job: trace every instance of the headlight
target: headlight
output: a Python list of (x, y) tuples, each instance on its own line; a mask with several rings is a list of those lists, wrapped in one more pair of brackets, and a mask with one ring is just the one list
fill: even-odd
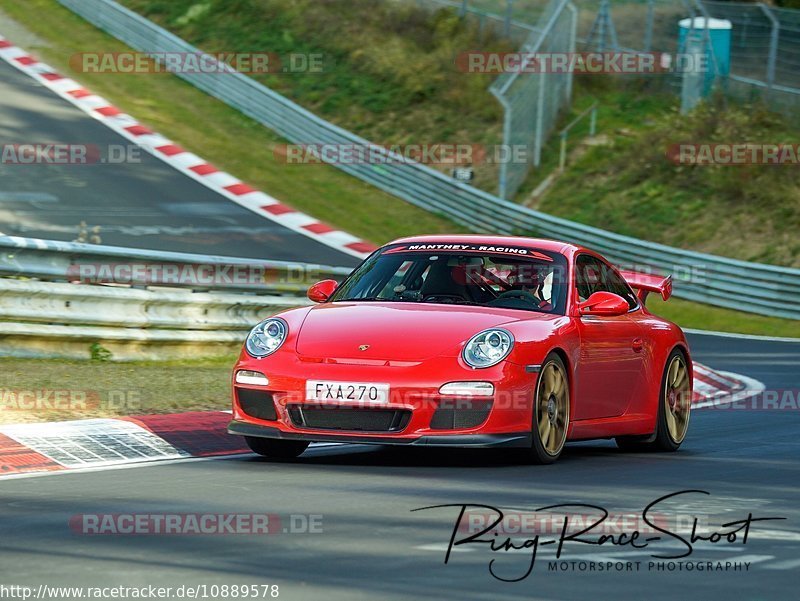
[(288, 325), (282, 319), (276, 318), (271, 318), (261, 322), (253, 328), (246, 339), (245, 348), (250, 355), (256, 358), (263, 358), (273, 353), (281, 346), (285, 339), (288, 331)]
[(464, 361), (473, 368), (485, 368), (493, 366), (500, 362), (511, 352), (515, 340), (510, 332), (500, 329), (491, 329), (480, 333), (471, 338), (465, 347), (463, 353)]

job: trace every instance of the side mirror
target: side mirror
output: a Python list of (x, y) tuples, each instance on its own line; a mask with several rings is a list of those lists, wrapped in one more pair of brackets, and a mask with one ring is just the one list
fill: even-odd
[(627, 301), (622, 297), (616, 294), (605, 291), (599, 291), (594, 293), (585, 301), (578, 305), (579, 315), (616, 316), (623, 315), (629, 311), (630, 307)]
[(338, 282), (334, 280), (324, 280), (314, 284), (308, 289), (307, 296), (310, 300), (316, 303), (322, 303), (327, 301), (334, 292), (338, 286)]

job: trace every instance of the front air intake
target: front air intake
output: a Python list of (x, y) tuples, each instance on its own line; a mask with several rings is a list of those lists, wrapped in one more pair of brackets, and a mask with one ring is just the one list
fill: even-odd
[(371, 432), (397, 432), (405, 428), (410, 420), (412, 411), (377, 408), (355, 408), (335, 406), (289, 405), (288, 410), (291, 421), (296, 427), (325, 430)]
[(246, 415), (259, 419), (271, 421), (277, 420), (277, 415), (272, 394), (268, 391), (235, 387), (235, 391), (237, 396), (239, 406)]
[(460, 399), (447, 399), (441, 401), (431, 420), (430, 428), (434, 430), (445, 430), (466, 429), (478, 427), (487, 420), (492, 406), (492, 400)]

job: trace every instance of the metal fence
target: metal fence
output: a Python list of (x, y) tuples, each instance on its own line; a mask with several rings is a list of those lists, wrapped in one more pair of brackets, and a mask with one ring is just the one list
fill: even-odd
[[(491, 85), (490, 90), (504, 107), (503, 145), (509, 149), (520, 147), (527, 149), (527, 161), (505, 161), (501, 163), (498, 193), (501, 198), (513, 197), (524, 181), (531, 166), (540, 166), (542, 150), (546, 138), (555, 127), (559, 116), (559, 112), (568, 108), (571, 102), (573, 73), (526, 72), (525, 66), (521, 65), (518, 71), (500, 75)], [(540, 18), (537, 31), (532, 33), (521, 49), (526, 56), (532, 56), (538, 53), (571, 53), (575, 52), (577, 19), (577, 10), (570, 0), (553, 0)]]
[[(599, 0), (572, 0), (578, 10), (577, 41), (581, 44), (590, 44), (595, 48), (598, 41), (606, 39), (605, 44), (609, 47), (617, 46), (622, 49), (650, 50), (656, 47), (665, 50), (671, 45), (675, 50), (677, 19), (689, 16), (687, 11), (692, 10), (693, 0)], [(520, 26), (531, 25), (537, 22), (551, 0), (416, 0), (419, 4), (428, 5), (435, 3), (456, 8), (464, 14), (471, 12), (484, 14), (487, 20), (502, 22), (507, 14)], [(606, 29), (604, 36), (599, 35), (599, 28), (603, 21), (606, 2), (608, 6), (608, 14), (612, 17), (611, 27)], [(611, 41), (616, 36), (616, 44)]]
[(731, 53), (731, 69), (726, 88), (730, 94), (748, 99), (762, 98), (777, 108), (796, 108), (800, 100), (800, 10), (779, 9), (763, 3), (723, 2), (703, 1), (702, 5), (711, 17), (729, 20), (732, 24)]
[[(512, 198), (523, 183), (531, 168), (540, 166), (543, 144), (555, 127), (560, 113), (568, 109), (571, 103), (572, 73), (526, 73), (523, 65), (518, 72), (501, 74), (490, 86), (491, 93), (498, 99), (504, 110), (503, 145), (507, 149), (525, 149), (524, 160), (504, 161), (499, 164), (498, 195), (502, 198)], [(519, 51), (525, 55), (537, 53), (570, 53), (575, 51), (577, 20), (577, 11), (571, 0), (548, 0), (540, 5), (528, 4), (521, 14), (512, 0), (506, 1), (501, 13), (494, 13), (486, 9), (499, 8), (494, 0), (416, 0), (417, 5), (430, 9), (446, 8), (457, 11), (463, 19), (477, 23), (480, 34), (490, 33), (495, 36), (510, 39), (519, 45)], [(520, 13), (527, 23), (516, 18)]]
[(539, 31), (537, 24), (538, 16), (543, 10), (544, 6), (522, 12), (515, 11), (513, 1), (506, 4), (499, 9), (492, 0), (488, 2), (482, 2), (474, 0), (408, 0), (414, 2), (417, 6), (431, 10), (445, 9), (455, 11), (462, 18), (476, 26), (479, 36), (486, 36), (490, 35), (509, 39), (519, 44), (525, 43), (532, 33)]
[[(722, 77), (710, 77), (726, 93), (745, 101), (764, 100), (775, 109), (793, 115), (800, 100), (800, 10), (777, 8), (762, 2), (736, 2), (704, 0), (571, 0), (578, 9), (576, 41), (581, 47), (594, 50), (658, 52), (698, 57), (708, 54), (711, 47), (708, 30), (694, 31), (679, 43), (678, 22), (686, 18), (696, 19), (707, 28), (708, 19), (725, 19), (732, 23), (730, 71)], [(550, 0), (416, 0), (422, 5), (450, 6), (466, 16), (479, 15), (481, 22), (494, 24), (493, 31), (518, 42), (527, 22), (529, 31), (542, 35), (541, 18), (551, 4)], [(708, 78), (690, 69), (676, 72), (674, 77), (664, 79), (665, 85), (680, 94), (682, 111), (689, 111), (708, 94)], [(543, 128), (532, 131), (532, 164), (538, 165), (539, 141), (552, 130), (545, 121)], [(529, 91), (520, 86), (521, 106), (531, 112), (530, 106), (538, 101), (535, 85)], [(508, 194), (504, 192), (502, 171), (500, 196), (507, 198), (513, 195), (515, 175), (527, 166), (516, 164), (506, 168), (512, 172)], [(712, 55), (710, 68), (716, 68), (716, 60)]]
[[(426, 210), (445, 215), (477, 232), (535, 235), (572, 241), (595, 249), (620, 265), (636, 268), (651, 266), (660, 272), (675, 274), (675, 296), (719, 306), (762, 314), (800, 319), (800, 270), (740, 261), (639, 240), (566, 220), (521, 206), (457, 181), (424, 165), (406, 162), (401, 156), (395, 161), (375, 169), (373, 165), (340, 163), (335, 166), (356, 177)], [(273, 91), (241, 74), (203, 74), (181, 73), (181, 77), (295, 143), (322, 143), (367, 146), (367, 141), (322, 119)], [(196, 48), (144, 18), (110, 0), (58, 0), (64, 5), (132, 47), (145, 52), (200, 52)]]
[[(620, 0), (613, 2), (601, 2), (600, 13), (606, 4), (617, 40), (612, 40), (610, 35), (603, 40), (607, 47), (614, 49), (676, 53), (685, 51), (678, 45), (678, 21), (684, 18), (695, 17), (729, 20), (732, 26), (730, 66), (730, 73), (721, 83), (724, 90), (731, 94), (749, 99), (760, 97), (780, 108), (790, 107), (800, 102), (800, 10), (776, 8), (765, 3), (700, 0)], [(597, 48), (597, 42), (590, 34), (592, 24), (596, 21), (597, 3), (589, 0), (575, 0), (581, 9), (578, 40)]]
[(0, 236), (0, 329), (3, 356), (86, 358), (91, 345), (99, 344), (118, 360), (193, 357), (222, 354), (240, 347), (248, 331), (258, 321), (281, 310), (311, 304), (306, 297), (307, 284), (321, 278), (341, 279), (351, 270), (292, 263), (123, 248), (34, 239)]
[[(683, 51), (678, 42), (678, 20), (697, 16), (729, 20), (732, 26), (730, 75), (722, 82), (727, 93), (746, 99), (763, 98), (778, 108), (793, 108), (800, 100), (800, 10), (778, 8), (763, 2), (736, 2), (707, 0), (578, 0), (572, 0), (579, 9), (577, 42), (593, 49), (602, 49), (665, 52), (675, 54)], [(518, 24), (534, 23), (547, 0), (461, 0), (470, 9), (496, 13), (495, 19), (500, 20), (502, 14), (510, 14)]]

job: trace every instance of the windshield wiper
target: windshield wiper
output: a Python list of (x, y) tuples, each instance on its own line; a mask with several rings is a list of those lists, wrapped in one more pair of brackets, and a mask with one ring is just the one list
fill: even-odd
[(420, 302), (442, 304), (469, 305), (472, 306), (485, 306), (484, 304), (462, 299), (453, 298), (443, 299), (435, 299), (425, 300), (414, 298), (399, 296), (391, 298), (374, 297), (359, 297), (336, 299), (336, 302)]
[(372, 302), (382, 300), (377, 297), (362, 297), (358, 298), (354, 297), (353, 298), (349, 298), (335, 299), (339, 302), (353, 302), (357, 301), (364, 302)]
[(451, 298), (446, 299), (434, 299), (423, 301), (427, 303), (448, 304), (461, 305), (478, 306), (485, 306), (484, 304), (476, 302), (463, 299)]

